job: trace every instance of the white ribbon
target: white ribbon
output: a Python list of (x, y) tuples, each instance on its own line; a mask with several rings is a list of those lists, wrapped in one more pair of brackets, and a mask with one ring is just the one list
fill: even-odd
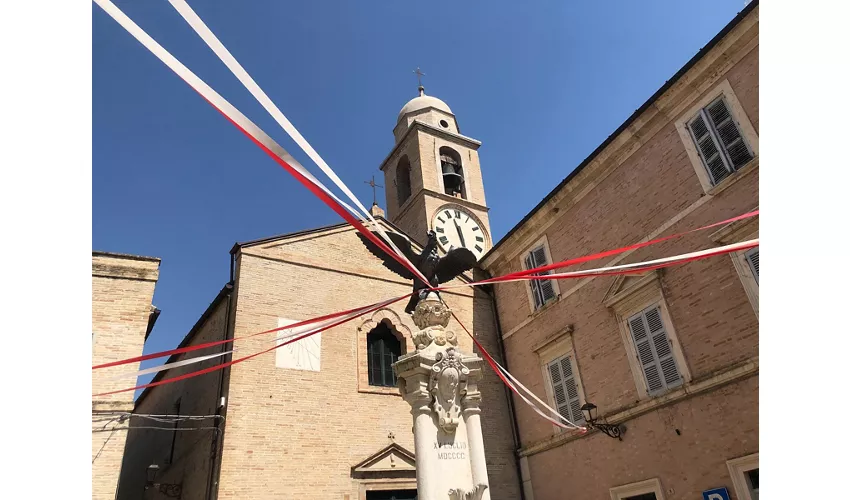
[[(281, 330), (282, 334), (275, 337), (272, 341), (278, 343), (298, 337), (306, 338), (313, 334), (332, 326), (346, 322), (361, 315), (370, 310), (376, 310), (400, 299), (402, 296), (397, 297), (359, 308), (345, 315), (333, 317), (320, 322), (310, 323), (289, 329)], [(113, 379), (135, 377), (149, 374), (198, 363), (237, 351), (237, 348), (230, 351), (197, 357), (160, 365), (133, 373), (119, 375), (109, 378)]]
[(347, 210), (353, 214), (359, 214), (356, 210), (340, 199), (308, 171), (294, 158), (261, 129), (172, 55), (137, 25), (109, 0), (92, 0), (98, 5), (146, 48), (159, 59), (189, 85), (240, 127), (324, 192)]
[[(759, 245), (759, 238), (723, 246), (684, 254), (647, 261), (571, 272), (550, 274), (545, 275), (545, 279), (563, 279), (577, 277), (593, 277), (586, 274), (599, 274), (614, 271), (633, 269), (653, 266), (655, 265), (673, 263), (691, 258), (736, 251), (751, 248)], [(467, 283), (442, 287), (440, 289), (451, 289), (469, 286), (481, 286), (502, 283), (534, 280), (536, 275), (531, 275), (496, 281), (490, 281), (478, 283)]]
[[(528, 394), (536, 401), (555, 415), (574, 428), (579, 429), (585, 429), (585, 428), (574, 423), (562, 415), (556, 410), (552, 408), (546, 403), (539, 398), (531, 391), (522, 384), (511, 374), (494, 359), (493, 362), (501, 372), (507, 376), (512, 382), (516, 388), (524, 390)], [(534, 408), (536, 412), (557, 425), (564, 426), (543, 413), (536, 405), (528, 401), (522, 394), (517, 391), (518, 395), (528, 404)]]
[(294, 141), (345, 194), (362, 212), (350, 211), (362, 219), (367, 218), (396, 254), (415, 270), (424, 283), (429, 283), (418, 270), (396, 246), (371, 214), (347, 186), (329, 166), (318, 153), (286, 117), (222, 43), (192, 9), (185, 0), (169, 0), (170, 3), (208, 46)]
[(237, 350), (235, 349), (229, 351), (202, 356), (164, 364), (132, 373), (121, 374), (110, 378), (107, 380), (112, 380), (131, 377), (136, 378), (145, 375), (159, 372), (165, 370), (193, 364), (201, 362), (235, 352)]

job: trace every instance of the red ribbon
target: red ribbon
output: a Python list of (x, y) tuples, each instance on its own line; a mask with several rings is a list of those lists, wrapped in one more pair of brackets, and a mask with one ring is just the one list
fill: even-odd
[[(190, 378), (209, 373), (243, 362), (291, 343), (308, 337), (315, 334), (355, 319), (360, 315), (341, 320), (316, 330), (288, 340), (268, 349), (225, 363), (220, 364), (200, 370), (134, 387), (101, 393), (95, 394), (92, 396), (103, 396), (153, 387)], [(399, 301), (406, 297), (406, 295), (395, 299), (388, 304), (380, 303), (363, 312), (361, 315), (371, 312), (385, 306)], [(295, 325), (289, 325), (281, 328), (291, 328)]]
[[(365, 309), (372, 306), (363, 306), (344, 311), (337, 312), (306, 320), (296, 323), (244, 336), (226, 340), (216, 341), (159, 352), (102, 364), (93, 366), (93, 370), (148, 360), (171, 355), (184, 353), (224, 344), (257, 336), (294, 328), (349, 314), (361, 309)], [(409, 294), (402, 297), (403, 298), (409, 296)]]
[(302, 184), (345, 220), (363, 234), (367, 238), (417, 276), (421, 275), (420, 271), (408, 263), (399, 256), (380, 239), (369, 230), (356, 218), (320, 188), (300, 173), (232, 119), (207, 98), (199, 92), (199, 95), (218, 111), (231, 123), (248, 137), (259, 147)]
[(502, 280), (524, 276), (561, 268), (615, 255), (655, 244), (672, 239), (684, 236), (691, 233), (715, 227), (758, 215), (759, 215), (759, 209), (742, 215), (680, 233), (640, 243), (630, 245), (619, 248), (555, 263), (528, 270), (518, 271), (504, 276), (491, 278), (479, 283), (497, 282)]

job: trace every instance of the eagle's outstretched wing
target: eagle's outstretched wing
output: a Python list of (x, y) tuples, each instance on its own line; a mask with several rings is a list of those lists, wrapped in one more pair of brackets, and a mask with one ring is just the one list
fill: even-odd
[[(380, 259), (385, 267), (405, 279), (414, 280), (414, 274), (384, 251), (376, 244), (361, 233), (357, 231), (357, 235), (369, 251), (374, 255)], [(400, 251), (415, 265), (419, 256), (413, 252), (410, 241), (402, 235), (394, 232), (387, 232), (388, 236)], [(386, 240), (378, 233), (372, 232), (373, 235), (386, 243)]]
[(465, 248), (456, 248), (451, 250), (443, 257), (439, 261), (436, 268), (436, 273), (440, 283), (445, 283), (451, 280), (474, 267), (477, 262), (475, 255), (469, 250)]

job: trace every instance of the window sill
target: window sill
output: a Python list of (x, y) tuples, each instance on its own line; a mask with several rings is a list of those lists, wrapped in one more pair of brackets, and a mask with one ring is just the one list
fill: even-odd
[(396, 387), (369, 386), (366, 388), (358, 388), (358, 393), (373, 394), (388, 395), (401, 397), (400, 390)]
[(759, 157), (755, 156), (749, 163), (706, 191), (707, 196), (716, 196), (727, 189), (731, 186), (752, 173), (758, 171), (759, 161)]
[(532, 312), (529, 316), (530, 320), (541, 314), (548, 309), (554, 304), (559, 303), (561, 296), (559, 294), (554, 297), (542, 305), (538, 308), (532, 311)]

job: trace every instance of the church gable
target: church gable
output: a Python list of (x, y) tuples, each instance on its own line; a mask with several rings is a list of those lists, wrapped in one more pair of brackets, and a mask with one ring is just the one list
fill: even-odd
[(359, 463), (352, 466), (351, 471), (352, 476), (356, 478), (362, 478), (379, 475), (384, 477), (389, 473), (396, 473), (400, 475), (404, 475), (411, 474), (415, 476), (416, 463), (414, 454), (394, 442), (368, 457)]
[[(272, 260), (320, 269), (326, 269), (371, 278), (407, 283), (408, 282), (385, 268), (368, 250), (358, 236), (358, 231), (347, 223), (333, 226), (260, 240), (256, 243), (250, 242), (239, 246), (243, 254), (263, 257)], [(385, 231), (398, 231), (387, 224), (379, 219)]]
[[(409, 284), (410, 280), (404, 278), (386, 268), (381, 261), (367, 249), (357, 229), (347, 224), (339, 224), (331, 226), (237, 244), (234, 248), (234, 252), (239, 251), (246, 255), (257, 256), (275, 261), (351, 274), (373, 279)], [(404, 234), (412, 241), (412, 247), (415, 252), (420, 252), (422, 248), (416, 240), (382, 218), (377, 218), (384, 231)], [(458, 278), (451, 283), (461, 283)]]

